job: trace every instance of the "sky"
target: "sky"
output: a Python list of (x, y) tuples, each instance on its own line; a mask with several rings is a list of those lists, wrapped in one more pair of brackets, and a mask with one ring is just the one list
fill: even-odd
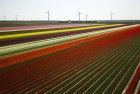
[(86, 18), (86, 14), (88, 15), (87, 19), (90, 20), (110, 20), (111, 18), (111, 12), (114, 13), (113, 16), (113, 20), (140, 20), (140, 0), (0, 0), (0, 20), (15, 20), (17, 16), (18, 21), (19, 20), (47, 20), (47, 13), (46, 13), (49, 9), (50, 15), (50, 20), (78, 20), (78, 12), (79, 10), (82, 14), (81, 15), (81, 20), (85, 20)]

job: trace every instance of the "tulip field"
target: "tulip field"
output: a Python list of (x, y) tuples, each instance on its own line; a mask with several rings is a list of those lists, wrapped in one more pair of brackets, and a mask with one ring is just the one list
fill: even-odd
[(0, 94), (140, 94), (140, 25), (138, 24), (131, 25), (121, 24), (74, 24), (72, 25), (51, 25), (47, 27), (45, 26), (31, 27), (1, 28), (0, 31)]

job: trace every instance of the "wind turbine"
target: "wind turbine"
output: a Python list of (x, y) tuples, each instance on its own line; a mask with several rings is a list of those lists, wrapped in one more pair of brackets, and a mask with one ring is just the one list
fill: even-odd
[(50, 19), (50, 15), (49, 11), (46, 12), (48, 16), (48, 22)]

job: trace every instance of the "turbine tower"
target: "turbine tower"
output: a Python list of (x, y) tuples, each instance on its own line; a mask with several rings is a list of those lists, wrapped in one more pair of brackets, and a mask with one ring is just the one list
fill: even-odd
[(48, 16), (48, 22), (50, 19), (50, 15), (49, 11), (46, 12)]
[(115, 14), (111, 12), (111, 22), (113, 19), (113, 14)]
[(15, 15), (16, 22), (18, 19), (18, 15)]
[(86, 16), (86, 22), (88, 18), (88, 17), (87, 13)]
[(6, 16), (3, 16), (5, 21), (6, 21)]
[(82, 13), (78, 11), (79, 21), (81, 20), (81, 15)]

